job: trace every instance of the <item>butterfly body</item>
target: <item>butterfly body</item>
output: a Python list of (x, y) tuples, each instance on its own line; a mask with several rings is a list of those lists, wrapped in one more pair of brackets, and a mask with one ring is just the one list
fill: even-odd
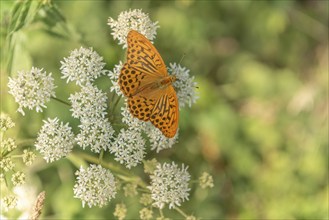
[(128, 46), (127, 55), (127, 61), (123, 66), (119, 78), (119, 84), (122, 92), (128, 99), (128, 106), (132, 115), (144, 121), (149, 121), (163, 133), (166, 137), (171, 138), (176, 134), (178, 126), (179, 111), (178, 110), (178, 101), (177, 96), (172, 84), (176, 80), (176, 76), (171, 76), (167, 73), (167, 69), (159, 53), (149, 40), (139, 33), (133, 30), (129, 32), (127, 39)]

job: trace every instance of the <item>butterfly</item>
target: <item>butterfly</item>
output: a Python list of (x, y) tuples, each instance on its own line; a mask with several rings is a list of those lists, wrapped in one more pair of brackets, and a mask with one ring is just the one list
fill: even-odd
[(134, 30), (131, 30), (127, 36), (127, 45), (128, 43), (126, 63), (123, 66), (120, 73), (118, 83), (122, 92), (128, 99), (128, 107), (132, 115), (137, 118), (144, 121), (149, 121), (165, 135), (166, 137), (171, 138), (175, 136), (178, 127), (179, 111), (178, 99), (174, 88), (172, 84), (176, 81), (176, 77), (168, 74), (166, 66), (162, 58), (155, 47), (153, 45), (146, 37)]

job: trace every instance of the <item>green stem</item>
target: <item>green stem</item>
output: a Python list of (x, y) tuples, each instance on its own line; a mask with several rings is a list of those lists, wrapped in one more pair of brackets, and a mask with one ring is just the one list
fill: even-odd
[(162, 210), (162, 208), (161, 210), (159, 207), (160, 217), (164, 217)]
[[(117, 105), (121, 99), (121, 98), (119, 95), (115, 101), (114, 100), (112, 111), (111, 113), (113, 114), (115, 111), (115, 107), (116, 109)], [(113, 99), (114, 99), (114, 98), (113, 97)]]
[(182, 210), (177, 207), (173, 208), (178, 212), (185, 218), (187, 218), (187, 214), (182, 211)]
[(99, 163), (102, 163), (103, 158), (104, 154), (104, 150), (102, 149), (99, 155), (99, 159), (98, 157), (99, 161)]
[(51, 98), (55, 100), (68, 106), (71, 106), (70, 103), (67, 102), (52, 96)]
[(26, 140), (22, 140), (17, 143), (17, 146), (20, 147), (30, 146), (33, 145), (34, 147), (35, 139), (24, 139)]

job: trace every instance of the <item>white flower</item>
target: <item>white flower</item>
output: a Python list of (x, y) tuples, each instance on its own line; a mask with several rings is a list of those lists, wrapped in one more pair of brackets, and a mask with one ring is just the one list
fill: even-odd
[(23, 151), (23, 161), (25, 165), (30, 166), (33, 162), (36, 156), (34, 152), (33, 151), (29, 151), (25, 149)]
[(10, 152), (17, 148), (17, 146), (14, 139), (10, 138), (6, 139), (2, 139), (0, 144), (2, 151), (3, 155), (6, 152)]
[(77, 144), (84, 149), (89, 146), (93, 152), (99, 153), (102, 149), (106, 150), (110, 148), (111, 144), (111, 139), (113, 139), (114, 130), (113, 129), (110, 123), (107, 118), (82, 118), (80, 126), (79, 124), (80, 132), (76, 138)]
[(184, 163), (180, 170), (177, 165), (173, 162), (171, 163), (173, 164), (165, 163), (163, 165), (159, 164), (151, 177), (150, 175), (151, 181), (151, 185), (147, 187), (150, 189), (153, 201), (153, 205), (161, 209), (164, 208), (165, 204), (169, 204), (170, 209), (181, 205), (181, 202), (188, 199), (190, 188), (188, 187), (188, 183), (190, 179), (190, 175), (187, 171), (187, 167), (184, 167)]
[(145, 153), (145, 141), (139, 131), (135, 130), (128, 129), (128, 130), (121, 129), (121, 130), (116, 140), (113, 145), (110, 149), (110, 152), (114, 154), (115, 156), (115, 160), (120, 162), (121, 164), (125, 164), (126, 167), (130, 169), (130, 168), (135, 166), (139, 163), (141, 162), (144, 157)]
[(152, 203), (152, 199), (150, 194), (146, 193), (143, 193), (140, 198), (139, 202), (145, 206), (147, 206), (151, 204)]
[(151, 150), (156, 150), (157, 153), (161, 151), (162, 150), (171, 148), (177, 141), (178, 135), (178, 131), (176, 134), (173, 138), (168, 138), (162, 134), (162, 133), (160, 130), (150, 123), (148, 123), (145, 131), (148, 137), (150, 142)]
[(10, 196), (3, 197), (1, 200), (1, 206), (5, 209), (3, 210), (9, 211), (7, 210), (12, 209), (16, 207), (17, 205), (17, 201), (18, 201), (17, 197), (13, 195), (8, 195)]
[(170, 63), (169, 66), (168, 70), (172, 75), (176, 76), (176, 80), (173, 84), (176, 90), (178, 98), (179, 105), (180, 109), (186, 105), (190, 106), (195, 103), (198, 98), (198, 97), (195, 90), (197, 86), (197, 84), (194, 80), (194, 76), (191, 77), (189, 74), (189, 70), (175, 63)]
[(75, 93), (70, 95), (69, 100), (70, 100), (72, 105), (71, 106), (72, 116), (75, 118), (87, 117), (94, 118), (98, 117), (100, 118), (104, 118), (107, 113), (106, 114), (107, 102), (107, 97), (105, 93), (100, 90), (96, 87), (89, 84), (90, 85), (83, 86), (80, 92)]
[(157, 25), (158, 22), (152, 22), (149, 17), (147, 13), (143, 13), (141, 9), (137, 9), (131, 10), (131, 9), (128, 11), (124, 11), (120, 13), (117, 20), (112, 19), (111, 16), (108, 20), (108, 24), (112, 29), (112, 34), (114, 39), (118, 39), (119, 41), (119, 45), (123, 45), (123, 49), (127, 47), (126, 38), (130, 30), (135, 30), (142, 34), (151, 41), (155, 38), (156, 33), (156, 29), (160, 26)]
[(126, 197), (136, 197), (134, 196), (138, 195), (137, 188), (137, 184), (135, 183), (130, 183), (126, 184), (123, 188), (124, 194)]
[(120, 220), (122, 220), (126, 217), (127, 211), (126, 205), (122, 203), (118, 204), (116, 204), (114, 213), (112, 214)]
[(209, 173), (205, 172), (203, 172), (201, 176), (199, 178), (199, 184), (203, 189), (209, 187), (209, 188), (213, 188), (214, 187), (213, 178)]
[(3, 157), (1, 158), (0, 159), (0, 164), (1, 174), (4, 170), (4, 172), (7, 172), (14, 169), (15, 165), (15, 164), (12, 160), (12, 158), (8, 157)]
[(67, 78), (67, 83), (71, 81), (76, 81), (76, 85), (82, 86), (90, 83), (100, 76), (106, 74), (108, 70), (103, 70), (105, 64), (102, 57), (91, 48), (87, 49), (87, 48), (80, 47), (80, 49), (76, 49), (71, 52), (70, 56), (61, 61), (61, 65), (60, 69), (62, 73), (62, 77), (63, 79)]
[(20, 171), (17, 171), (17, 172), (13, 174), (11, 180), (14, 186), (18, 186), (24, 184), (25, 182), (25, 178), (26, 178), (24, 173)]
[(116, 64), (113, 70), (108, 72), (108, 75), (112, 83), (112, 87), (111, 85), (110, 90), (111, 92), (114, 91), (120, 96), (124, 96), (120, 89), (120, 87), (118, 83), (120, 73), (123, 66), (122, 60), (121, 62), (120, 60), (119, 64)]
[(15, 124), (10, 117), (6, 114), (1, 112), (0, 117), (0, 131), (4, 132), (5, 131), (15, 126)]
[(38, 134), (37, 140), (35, 144), (36, 148), (43, 156), (45, 160), (49, 163), (59, 159), (67, 155), (72, 149), (75, 143), (74, 136), (73, 132), (71, 131), (71, 127), (69, 127), (68, 123), (64, 125), (62, 121), (60, 124), (57, 118), (52, 119), (48, 118), (48, 121), (44, 120), (44, 124)]
[(147, 208), (144, 208), (139, 211), (140, 217), (140, 219), (144, 220), (148, 220), (153, 218), (153, 212), (152, 210)]
[(102, 207), (108, 203), (111, 199), (115, 197), (116, 192), (115, 181), (114, 177), (110, 171), (104, 168), (100, 165), (91, 164), (86, 170), (82, 166), (79, 171), (76, 172), (77, 179), (73, 189), (75, 198), (79, 198), (82, 202), (83, 208), (87, 202), (89, 207), (96, 206)]
[(37, 112), (42, 112), (42, 108), (46, 108), (45, 103), (49, 101), (51, 96), (55, 97), (54, 89), (56, 88), (53, 82), (55, 80), (51, 76), (51, 72), (49, 75), (41, 69), (36, 68), (32, 67), (31, 71), (19, 71), (16, 78), (9, 78), (8, 86), (9, 88), (9, 93), (13, 95), (16, 101), (19, 105), (17, 111), (24, 115), (23, 107), (31, 109), (35, 108)]

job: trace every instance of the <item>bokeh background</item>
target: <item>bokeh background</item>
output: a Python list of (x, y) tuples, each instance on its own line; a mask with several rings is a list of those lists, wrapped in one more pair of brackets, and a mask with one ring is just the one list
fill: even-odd
[[(67, 107), (52, 100), (43, 113), (26, 112), (27, 116), (23, 117), (15, 112), (17, 107), (7, 89), (8, 76), (15, 76), (17, 71), (35, 66), (53, 73), (57, 83), (56, 96), (67, 100), (70, 91), (77, 88), (60, 79), (60, 61), (69, 55), (70, 51), (81, 46), (94, 48), (105, 60), (107, 70), (125, 58), (125, 52), (113, 39), (107, 22), (108, 16), (116, 19), (120, 12), (129, 9), (140, 9), (149, 14), (152, 21), (158, 21), (160, 26), (155, 44), (166, 63), (177, 62), (186, 54), (180, 65), (188, 67), (198, 84), (199, 99), (192, 107), (181, 110), (179, 142), (172, 149), (164, 151), (159, 154), (149, 153), (148, 157), (156, 157), (160, 161), (172, 160), (187, 164), (194, 180), (205, 170), (214, 176), (215, 187), (205, 191), (193, 184), (190, 200), (183, 204), (182, 209), (204, 219), (328, 219), (328, 5), (328, 1), (312, 0), (253, 1), (249, 0), (217, 1), (195, 1), (191, 0), (161, 1), (51, 1), (52, 7), (45, 0), (42, 6), (34, 1), (30, 1), (27, 17), (22, 26), (14, 35), (10, 46), (6, 40), (6, 26), (10, 21), (10, 14), (15, 6), (14, 1), (1, 1), (1, 111), (8, 112), (17, 124), (12, 134), (19, 138), (34, 138), (45, 117), (58, 117), (74, 126), (78, 123), (71, 118)], [(60, 219), (93, 218), (113, 218), (114, 202), (104, 208), (81, 209), (81, 202), (73, 197), (74, 173), (76, 169), (69, 160), (61, 160), (49, 165), (39, 159), (29, 171), (29, 179), (38, 190), (46, 190), (47, 194), (44, 216)], [(129, 200), (127, 218), (138, 218), (138, 201)], [(109, 87), (109, 81), (101, 80), (99, 86), (105, 89)], [(171, 218), (179, 216), (166, 211)], [(115, 202), (123, 198), (118, 197)]]

